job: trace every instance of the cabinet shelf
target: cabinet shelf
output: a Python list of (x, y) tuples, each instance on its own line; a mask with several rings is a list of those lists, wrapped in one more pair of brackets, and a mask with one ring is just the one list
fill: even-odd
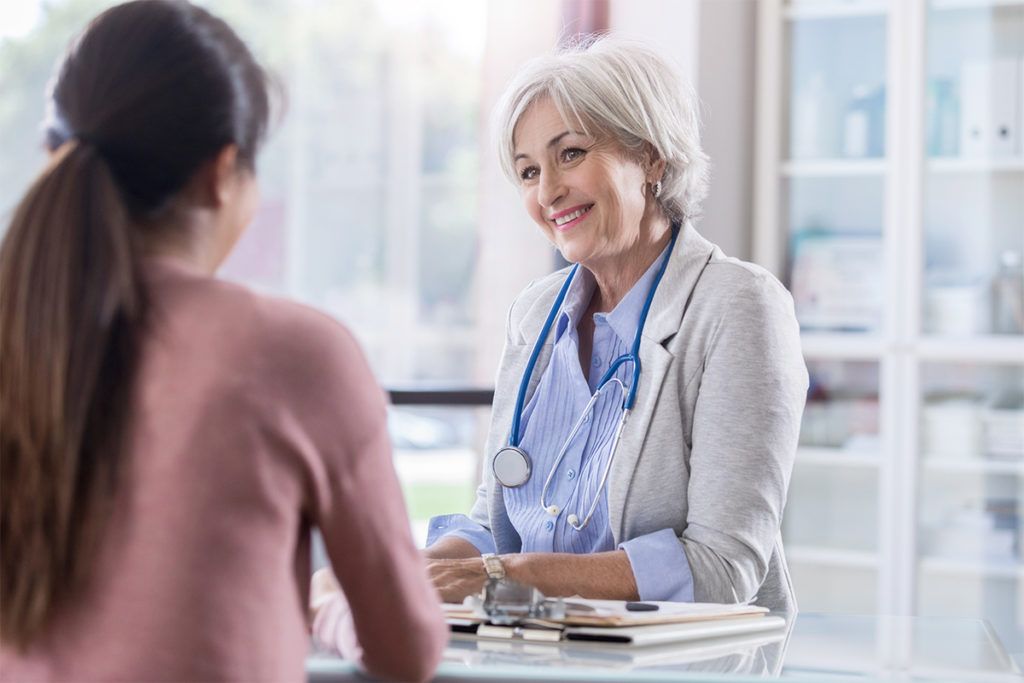
[(877, 570), (879, 563), (878, 554), (870, 552), (836, 549), (819, 546), (788, 545), (785, 552), (788, 561), (794, 563), (847, 567), (859, 569)]
[(975, 336), (955, 337), (921, 336), (916, 343), (918, 355), (922, 360), (931, 361), (964, 362), (1000, 364), (1024, 364), (1024, 337), (1011, 335), (979, 335)]
[(833, 19), (865, 17), (884, 17), (886, 13), (885, 3), (879, 0), (816, 0), (812, 2), (796, 0), (790, 3), (785, 12), (785, 17), (789, 20)]
[(1015, 8), (1024, 7), (1024, 0), (931, 0), (931, 8), (935, 11), (943, 11), (973, 9), (987, 10), (1005, 8)]
[(885, 344), (881, 336), (873, 333), (866, 333), (818, 332), (810, 331), (801, 333), (801, 345), (805, 357), (828, 359), (855, 359), (874, 360), (880, 358), (885, 348)]
[(995, 578), (1015, 580), (1024, 580), (1024, 565), (1019, 562), (978, 561), (974, 560), (933, 557), (922, 557), (919, 565), (922, 572), (937, 574), (969, 575), (984, 578)]
[(985, 158), (955, 157), (933, 157), (927, 160), (927, 169), (933, 173), (940, 174), (983, 173), (1013, 173), (1024, 172), (1024, 158), (1003, 158), (999, 159)]
[(967, 458), (953, 458), (938, 456), (930, 456), (925, 454), (922, 459), (923, 465), (928, 471), (950, 473), (971, 473), (1016, 476), (1024, 476), (1024, 462), (1001, 461), (978, 458), (971, 459)]
[(872, 159), (850, 159), (836, 158), (834, 159), (790, 160), (783, 162), (780, 169), (783, 176), (790, 178), (843, 177), (864, 177), (881, 176), (885, 174), (888, 165), (884, 158)]
[(838, 448), (818, 447), (800, 447), (797, 451), (796, 460), (797, 464), (801, 465), (872, 468), (879, 467), (880, 459), (878, 452)]

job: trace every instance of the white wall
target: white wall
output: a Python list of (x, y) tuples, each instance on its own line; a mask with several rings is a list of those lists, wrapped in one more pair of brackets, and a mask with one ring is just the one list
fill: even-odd
[(704, 205), (704, 215), (699, 224), (701, 231), (730, 255), (749, 260), (752, 252), (754, 155), (755, 57), (756, 0), (702, 0), (700, 7), (696, 88), (702, 100), (703, 136), (704, 147), (711, 160), (711, 189)]
[(482, 116), (487, 123), (481, 130), (480, 149), (481, 169), (478, 270), (482, 275), (474, 280), (480, 283), (476, 298), (478, 341), (475, 380), (483, 386), (493, 382), (504, 340), (505, 325), (508, 308), (521, 290), (532, 280), (551, 272), (555, 251), (529, 218), (519, 200), (518, 192), (501, 171), (490, 123), (492, 110), (508, 82), (525, 61), (550, 52), (556, 44), (560, 15), (560, 3), (549, 0), (488, 0), (487, 51), (484, 60), (484, 85), (481, 98)]
[(722, 247), (727, 254), (749, 260), (751, 252), (754, 140), (754, 72), (756, 0), (611, 0), (609, 27), (615, 34), (650, 42), (672, 61), (696, 89), (702, 103), (703, 145), (711, 160), (711, 186), (698, 227), (704, 235)]
[(609, 27), (617, 35), (650, 43), (678, 67), (682, 76), (692, 84), (697, 83), (699, 14), (702, 3), (698, 0), (610, 0)]

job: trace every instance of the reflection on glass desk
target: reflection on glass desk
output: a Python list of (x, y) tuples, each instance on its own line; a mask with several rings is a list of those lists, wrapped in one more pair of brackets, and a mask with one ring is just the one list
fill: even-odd
[[(640, 648), (581, 642), (545, 643), (486, 640), (452, 636), (435, 681), (485, 680), (490, 681), (753, 681), (774, 678), (793, 681), (828, 680), (886, 681), (1021, 682), (1021, 672), (990, 627), (983, 620), (960, 618), (857, 616), (804, 613), (797, 616), (784, 631)], [(357, 675), (350, 663), (318, 653), (306, 660), (310, 683), (357, 680)]]

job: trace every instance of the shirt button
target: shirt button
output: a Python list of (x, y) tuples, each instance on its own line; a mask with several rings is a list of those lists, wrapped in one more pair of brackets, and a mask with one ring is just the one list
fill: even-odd
[(548, 532), (552, 531), (554, 527), (554, 523), (552, 521), (548, 520), (545, 524), (545, 528)]
[(576, 474), (574, 470), (570, 469), (567, 473), (567, 476), (570, 480), (574, 478)]
[(588, 412), (584, 417), (584, 418), (583, 422), (588, 424), (591, 419), (591, 413)]
[(595, 356), (592, 360), (592, 364), (595, 368), (601, 366), (602, 362), (600, 357)]

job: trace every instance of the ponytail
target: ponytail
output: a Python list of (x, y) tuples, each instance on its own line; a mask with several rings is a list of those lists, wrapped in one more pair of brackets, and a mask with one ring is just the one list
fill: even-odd
[(92, 145), (73, 140), (62, 146), (17, 208), (0, 249), (0, 469), (4, 490), (0, 500), (0, 640), (23, 648), (44, 628), (59, 603), (84, 582), (105, 522), (121, 460), (123, 431), (143, 309), (134, 235), (125, 204), (108, 163)]
[(89, 578), (122, 474), (129, 465), (126, 428), (146, 310), (139, 255), (163, 235), (183, 235), (189, 228), (177, 209), (190, 203), (185, 189), (198, 170), (228, 145), (236, 145), (240, 161), (251, 169), (267, 126), (269, 107), (266, 76), (245, 45), (224, 21), (184, 0), (132, 0), (104, 11), (74, 40), (58, 66), (48, 94), (45, 134), (53, 158), (18, 206), (0, 248), (0, 560), (0, 641), (26, 649)]

